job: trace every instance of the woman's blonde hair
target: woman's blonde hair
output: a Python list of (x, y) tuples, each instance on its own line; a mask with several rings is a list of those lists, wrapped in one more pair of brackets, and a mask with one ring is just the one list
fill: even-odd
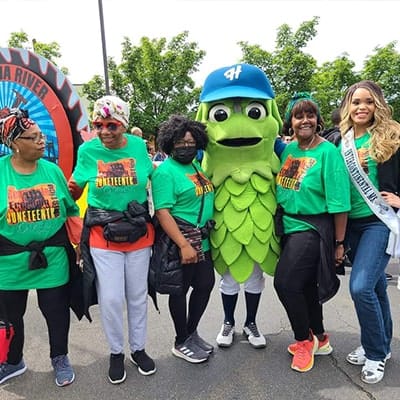
[(353, 122), (350, 116), (350, 109), (354, 93), (358, 88), (363, 88), (369, 91), (374, 101), (376, 107), (370, 127), (368, 129), (371, 135), (370, 146), (370, 155), (372, 159), (379, 163), (387, 161), (400, 147), (400, 124), (392, 119), (392, 110), (386, 102), (381, 88), (375, 82), (368, 80), (364, 80), (350, 86), (347, 90), (344, 98), (340, 106), (341, 114), (340, 130), (342, 136), (353, 126)]

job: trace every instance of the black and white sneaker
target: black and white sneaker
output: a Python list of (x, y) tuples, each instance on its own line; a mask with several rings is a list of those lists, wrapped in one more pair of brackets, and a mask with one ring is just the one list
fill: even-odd
[(211, 344), (207, 342), (202, 338), (199, 336), (197, 331), (194, 331), (191, 335), (192, 338), (194, 343), (198, 345), (198, 346), (209, 354), (210, 354), (213, 352), (214, 348)]
[(374, 384), (379, 382), (383, 379), (384, 375), (384, 371), (386, 362), (386, 359), (380, 361), (376, 361), (367, 359), (366, 360), (361, 372), (361, 380), (366, 383), (370, 384)]
[(252, 322), (243, 327), (243, 333), (246, 337), (248, 341), (253, 348), (262, 348), (266, 347), (266, 340), (264, 336), (259, 333), (257, 326), (254, 322)]
[(124, 366), (124, 355), (125, 354), (122, 353), (118, 354), (111, 354), (110, 357), (109, 376), (109, 381), (113, 384), (118, 384), (124, 382), (126, 378), (126, 372)]
[(183, 344), (176, 345), (172, 348), (172, 352), (175, 356), (183, 359), (191, 363), (201, 363), (208, 360), (209, 354), (198, 346), (194, 341), (190, 335)]
[(233, 325), (228, 322), (224, 322), (222, 326), (220, 331), (217, 336), (216, 341), (219, 347), (230, 347), (233, 343), (235, 331), (235, 329), (234, 325)]
[(130, 359), (133, 364), (137, 366), (139, 373), (146, 376), (149, 375), (154, 374), (156, 371), (156, 367), (154, 362), (153, 359), (148, 356), (144, 349), (143, 350), (139, 350), (134, 352), (135, 353), (131, 353)]

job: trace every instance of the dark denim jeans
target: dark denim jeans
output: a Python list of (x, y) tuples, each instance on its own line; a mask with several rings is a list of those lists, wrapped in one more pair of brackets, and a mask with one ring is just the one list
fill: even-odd
[(385, 275), (385, 269), (390, 259), (389, 255), (385, 252), (388, 240), (389, 230), (382, 221), (370, 222), (362, 222), (355, 220), (349, 220), (346, 239), (351, 249), (349, 256), (352, 262), (352, 268), (350, 278), (350, 291), (355, 307), (361, 330), (361, 343), (368, 359), (376, 361), (383, 360), (390, 351), (390, 347), (392, 336), (392, 322), (389, 299), (387, 293), (387, 283)]

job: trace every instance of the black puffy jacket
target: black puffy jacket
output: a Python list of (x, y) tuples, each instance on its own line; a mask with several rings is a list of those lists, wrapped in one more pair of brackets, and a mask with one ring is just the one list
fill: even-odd
[(161, 294), (178, 295), (183, 294), (183, 273), (180, 254), (178, 246), (175, 243), (164, 231), (156, 218), (154, 218), (155, 234), (155, 240), (153, 246), (149, 269), (149, 287), (152, 287), (157, 292)]

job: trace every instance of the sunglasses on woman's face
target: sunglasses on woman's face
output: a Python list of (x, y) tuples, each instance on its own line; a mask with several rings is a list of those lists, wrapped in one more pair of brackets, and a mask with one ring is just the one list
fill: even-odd
[(122, 126), (122, 123), (118, 122), (107, 122), (105, 123), (96, 121), (92, 124), (94, 129), (99, 131), (103, 129), (104, 128), (111, 132), (115, 132), (118, 128), (118, 127)]

